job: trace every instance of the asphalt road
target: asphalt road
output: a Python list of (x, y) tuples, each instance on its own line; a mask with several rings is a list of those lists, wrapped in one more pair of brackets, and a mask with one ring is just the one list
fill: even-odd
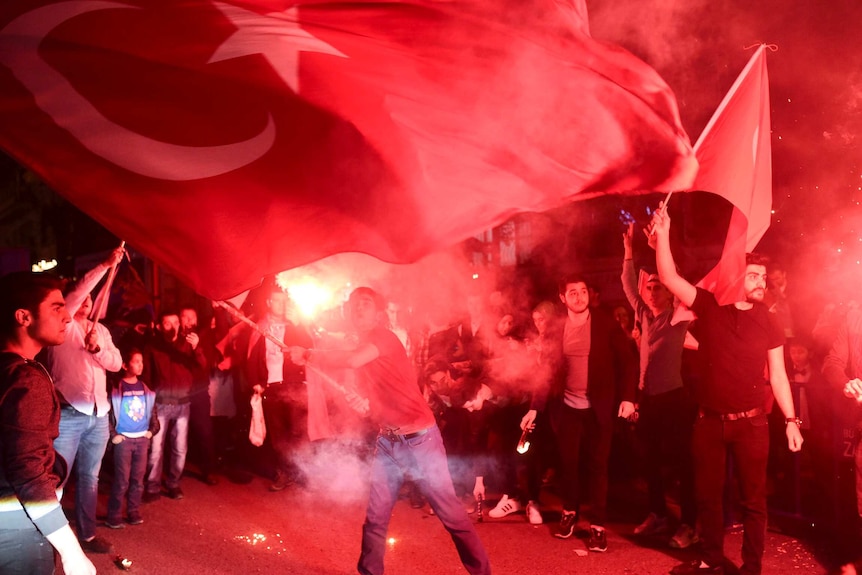
[[(100, 526), (97, 534), (113, 542), (116, 553), (132, 561), (130, 573), (159, 575), (234, 574), (268, 574), (337, 575), (355, 573), (367, 485), (363, 463), (356, 461), (321, 465), (311, 474), (309, 487), (292, 486), (281, 492), (269, 493), (266, 479), (254, 475), (247, 484), (232, 483), (223, 476), (217, 486), (204, 485), (190, 473), (183, 479), (184, 500), (172, 500), (164, 497), (143, 507), (144, 524), (115, 530)], [(616, 485), (612, 488), (611, 521), (608, 526), (609, 551), (580, 557), (576, 551), (584, 545), (580, 540), (559, 540), (551, 536), (560, 508), (552, 492), (543, 493), (544, 525), (531, 526), (522, 512), (499, 520), (486, 519), (476, 526), (490, 556), (495, 574), (520, 575), (567, 573), (653, 575), (664, 574), (679, 561), (695, 557), (694, 550), (680, 551), (667, 548), (660, 539), (638, 540), (630, 534), (643, 513), (638, 492), (635, 484)], [(437, 518), (423, 510), (411, 508), (406, 498), (395, 507), (390, 528), (391, 541), (386, 558), (387, 575), (437, 575), (466, 573), (458, 559), (453, 544)], [(768, 535), (764, 574), (826, 574), (830, 558), (809, 542), (770, 530)], [(101, 574), (121, 572), (109, 555), (90, 555)], [(740, 534), (727, 535), (726, 554), (739, 565)], [(107, 504), (108, 484), (100, 488), (99, 515), (103, 518)]]

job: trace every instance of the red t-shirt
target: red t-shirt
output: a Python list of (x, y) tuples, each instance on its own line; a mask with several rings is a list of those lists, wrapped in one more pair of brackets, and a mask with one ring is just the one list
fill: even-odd
[(406, 434), (428, 428), (435, 424), (434, 416), (421, 393), (416, 380), (414, 369), (403, 346), (395, 334), (384, 328), (378, 327), (363, 335), (362, 340), (375, 346), (380, 355), (374, 360), (356, 370), (360, 389), (369, 397), (371, 416), (381, 427), (394, 429), (397, 434)]

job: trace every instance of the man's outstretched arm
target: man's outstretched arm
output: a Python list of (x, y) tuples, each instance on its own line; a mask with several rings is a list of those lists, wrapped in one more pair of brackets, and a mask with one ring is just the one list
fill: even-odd
[(670, 227), (670, 219), (663, 204), (654, 213), (652, 223), (652, 232), (656, 237), (656, 259), (660, 282), (686, 306), (691, 306), (697, 294), (697, 288), (681, 276), (677, 271), (670, 247), (669, 235)]

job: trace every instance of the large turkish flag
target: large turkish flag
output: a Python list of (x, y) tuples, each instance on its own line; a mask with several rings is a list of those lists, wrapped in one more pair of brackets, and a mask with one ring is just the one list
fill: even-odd
[(4, 0), (0, 5), (0, 146), (92, 217), (206, 296), (223, 299), (256, 284), (260, 277), (341, 252), (364, 252), (390, 262), (408, 262), (504, 221), (518, 211), (547, 209), (590, 194), (690, 188), (697, 166), (670, 89), (651, 68), (621, 48), (590, 39), (582, 0), (569, 4), (561, 0), (353, 2), (222, 2), (197, 0), (69, 1)]

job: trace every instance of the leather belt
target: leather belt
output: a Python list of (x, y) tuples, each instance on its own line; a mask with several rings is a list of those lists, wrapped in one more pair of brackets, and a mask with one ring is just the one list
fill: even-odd
[(431, 428), (428, 428), (407, 434), (396, 434), (394, 429), (380, 429), (380, 436), (384, 437), (392, 443), (402, 443), (414, 438), (427, 434)]
[(765, 410), (759, 406), (750, 410), (734, 413), (723, 413), (723, 414), (707, 411), (701, 408), (699, 411), (699, 417), (717, 417), (723, 421), (733, 421), (741, 419), (746, 419), (756, 417), (765, 414)]

